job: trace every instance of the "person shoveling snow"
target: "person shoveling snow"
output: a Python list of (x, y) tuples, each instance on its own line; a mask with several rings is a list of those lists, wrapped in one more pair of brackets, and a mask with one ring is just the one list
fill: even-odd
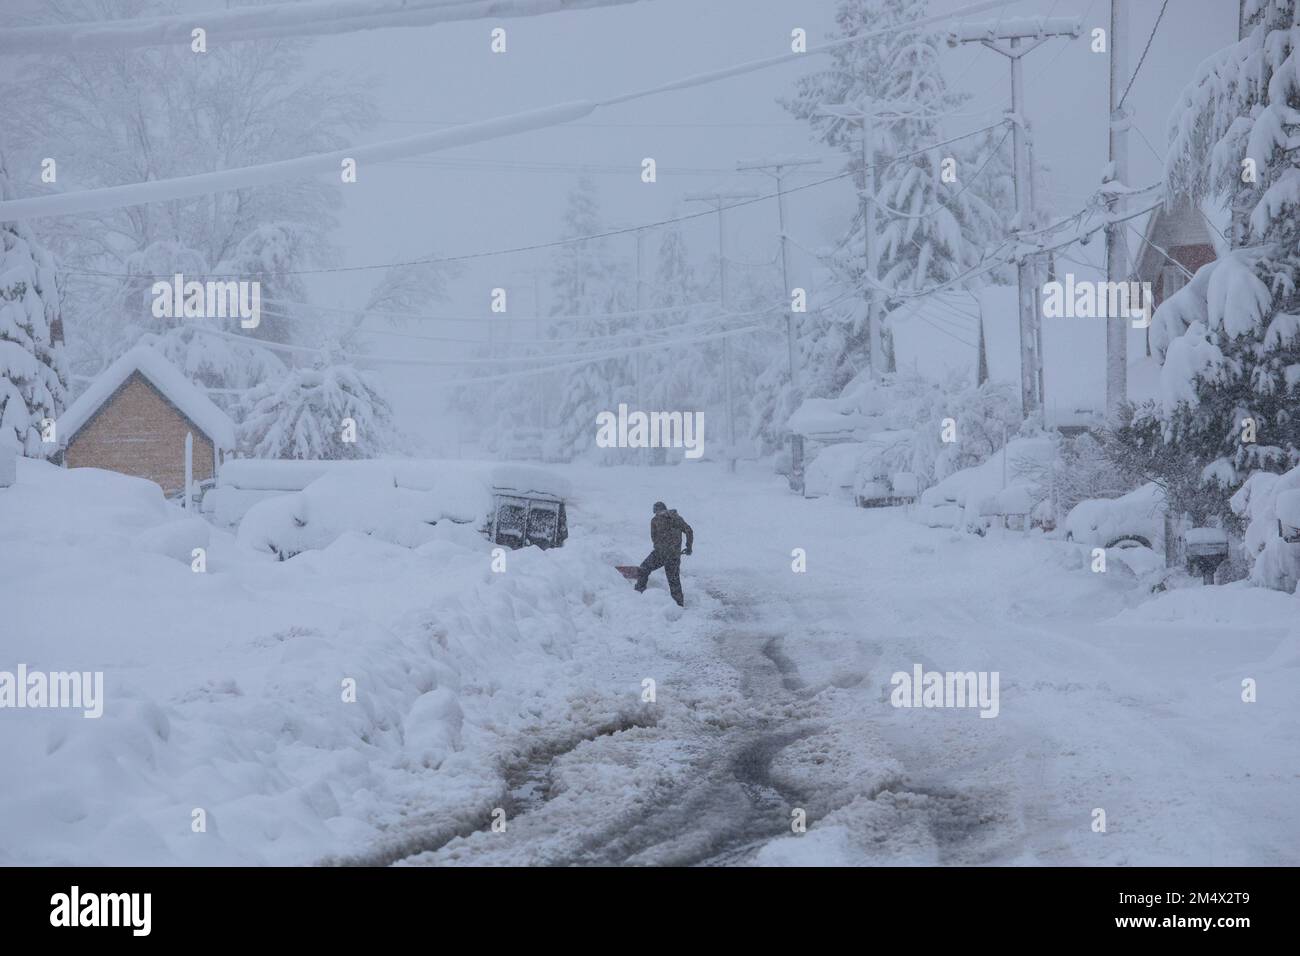
[[(650, 574), (660, 567), (664, 568), (672, 597), (679, 606), (684, 606), (680, 577), (680, 556), (692, 554), (693, 530), (678, 514), (660, 501), (655, 503), (650, 528), (653, 550), (639, 566), (635, 589), (641, 592), (646, 590)], [(681, 539), (683, 533), (686, 538), (684, 551)]]

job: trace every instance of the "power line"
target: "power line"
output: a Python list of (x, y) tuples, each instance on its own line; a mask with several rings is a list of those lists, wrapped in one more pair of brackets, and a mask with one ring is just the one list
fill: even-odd
[[(715, 208), (633, 226), (612, 229), (592, 234), (493, 250), (449, 256), (426, 257), (394, 262), (351, 266), (245, 273), (202, 273), (192, 278), (219, 278), (264, 277), (338, 273), (466, 261), (541, 250), (630, 234), (640, 230), (653, 229), (714, 215)], [(872, 164), (871, 168), (884, 168), (930, 150), (998, 128), (1000, 124), (994, 124), (893, 157), (881, 163)], [(65, 274), (121, 278), (171, 279), (174, 273), (163, 274), (111, 272), (104, 270), (78, 270), (64, 269)], [(783, 189), (786, 194), (816, 187), (855, 175), (855, 168), (825, 178)], [(776, 191), (746, 199), (738, 200), (723, 207), (726, 211), (777, 197)]]
[[(567, 124), (566, 127), (608, 129), (675, 128), (746, 128), (769, 127), (802, 127), (804, 123), (797, 121), (756, 121), (752, 122), (638, 122), (616, 123), (593, 123), (575, 122)], [(387, 117), (380, 117), (377, 122), (406, 125), (458, 126), (473, 121), (439, 121), (419, 119), (403, 119)]]
[[(1002, 0), (986, 0), (946, 13), (829, 41), (799, 52), (786, 53), (686, 76), (661, 84), (608, 97), (555, 104), (396, 140), (367, 144), (261, 164), (173, 178), (11, 200), (0, 200), (0, 221), (86, 213), (270, 185), (325, 174), (336, 175), (346, 162), (375, 162), (434, 152), (552, 127), (584, 118), (599, 110), (670, 92), (690, 89), (817, 55), (829, 54), (843, 47), (996, 7)], [(15, 34), (36, 35), (22, 30), (11, 30), (0, 36), (0, 47)], [(568, 4), (574, 0), (552, 0)], [(507, 0), (496, 0), (495, 7)]]
[[(521, 357), (497, 359), (427, 359), (402, 356), (376, 356), (363, 353), (350, 353), (349, 357), (357, 362), (420, 367), (459, 367), (469, 365), (494, 365), (544, 361), (556, 359), (573, 359), (562, 364), (539, 367), (512, 374), (534, 374), (574, 367), (645, 351), (651, 351), (725, 338), (733, 335), (760, 330), (764, 326), (755, 324), (697, 336), (632, 346), (625, 346), (599, 351), (556, 356)], [(330, 355), (332, 350), (255, 340), (252, 344), (275, 350), (322, 355)], [(249, 343), (248, 336), (195, 326), (195, 331), (204, 334)], [(476, 380), (489, 381), (490, 376)]]
[(1131, 77), (1117, 104), (1117, 109), (1122, 109), (1126, 98), (1136, 79), (1154, 39), (1168, 4), (1169, 0), (1164, 0), (1142, 53)]

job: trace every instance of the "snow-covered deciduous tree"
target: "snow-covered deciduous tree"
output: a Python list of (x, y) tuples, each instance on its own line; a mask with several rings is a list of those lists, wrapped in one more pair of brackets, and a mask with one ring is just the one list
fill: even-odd
[[(284, 40), (271, 43), (219, 44), (197, 57), (185, 42), (135, 49), (69, 53), (29, 58), (11, 80), (0, 84), (11, 163), (37, 169), (43, 156), (60, 158), (57, 182), (38, 188), (66, 191), (158, 180), (337, 149), (353, 139), (376, 114), (363, 82), (345, 73), (305, 76), (307, 42)], [(333, 251), (328, 238), (342, 194), (339, 185), (315, 180), (46, 220), (41, 236), (65, 268), (125, 274), (134, 255), (154, 247), (149, 268), (164, 279), (202, 263), (214, 270), (241, 262), (265, 278), (273, 248), (284, 251), (263, 234), (255, 253), (250, 236), (276, 222), (298, 228), (291, 269), (327, 263)], [(121, 295), (120, 309), (104, 309), (112, 290), (102, 277), (70, 276), (66, 282), (64, 316), (73, 371), (95, 375), (145, 332), (161, 330), (146, 323), (142, 294)], [(84, 25), (163, 15), (175, 12), (175, 0), (54, 0), (31, 8), (43, 23)], [(258, 334), (271, 338), (279, 319), (267, 316)], [(173, 243), (177, 260), (168, 260), (160, 243)], [(265, 290), (289, 298), (283, 287)]]
[(365, 374), (351, 365), (327, 363), (323, 360), (315, 366), (290, 369), (279, 381), (258, 386), (247, 392), (240, 430), (240, 446), (247, 456), (262, 458), (321, 459), (353, 459), (375, 457), (390, 450), (395, 436), (391, 405)]
[[(984, 247), (1005, 236), (1012, 189), (1004, 134), (996, 131), (931, 150), (925, 146), (944, 139), (941, 115), (959, 109), (969, 96), (948, 89), (940, 68), (941, 34), (922, 28), (900, 31), (880, 39), (840, 46), (832, 52), (830, 68), (799, 79), (794, 96), (783, 103), (792, 114), (809, 122), (816, 139), (846, 152), (859, 190), (865, 188), (860, 125), (822, 111), (825, 105), (842, 105), (872, 113), (875, 190), (868, 200), (875, 204), (877, 235), (873, 238), (878, 283), (886, 300), (890, 292), (914, 292), (951, 279), (976, 264)], [(851, 297), (834, 313), (809, 313), (804, 332), (808, 350), (866, 355), (869, 349), (865, 310)], [(906, 24), (925, 17), (927, 0), (839, 0), (832, 40)], [(842, 286), (860, 291), (866, 283), (862, 216), (859, 212), (827, 257)], [(829, 365), (838, 373), (823, 384), (814, 384), (807, 394), (835, 394), (865, 362), (838, 357)], [(946, 180), (942, 170), (951, 159), (956, 181)]]
[[(42, 442), (42, 420), (56, 421), (66, 402), (67, 370), (63, 355), (60, 303), (53, 258), (24, 223), (0, 222), (0, 433), (12, 438), (25, 457), (48, 457), (58, 450), (57, 442)], [(7, 195), (7, 180), (4, 168), (0, 163), (0, 199)]]
[(1227, 499), (1253, 471), (1282, 472), (1300, 462), (1300, 293), (1300, 111), (1300, 7), (1295, 0), (1247, 0), (1245, 37), (1202, 62), (1172, 119), (1166, 175), (1168, 194), (1189, 196), (1194, 203), (1231, 203), (1238, 248), (1200, 269), (1192, 280), (1160, 306), (1153, 319), (1151, 346), (1162, 359), (1160, 400), (1127, 411), (1110, 444), (1121, 466), (1164, 487), (1176, 512), (1188, 512), (1195, 521), (1236, 522)]
[(252, 339), (237, 340), (205, 333), (202, 329), (191, 324), (171, 329), (162, 333), (147, 333), (139, 339), (139, 344), (148, 345), (161, 353), (193, 381), (208, 390), (210, 399), (237, 421), (246, 408), (241, 393), (260, 385), (275, 385), (287, 374), (286, 364), (272, 352)]

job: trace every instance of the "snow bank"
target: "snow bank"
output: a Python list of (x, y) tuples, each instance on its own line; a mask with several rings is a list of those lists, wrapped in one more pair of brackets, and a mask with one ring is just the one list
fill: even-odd
[(639, 705), (639, 676), (610, 697), (606, 669), (632, 668), (645, 606), (601, 556), (577, 543), (560, 550), (511, 552), (505, 573), (492, 573), (490, 543), (462, 526), (439, 522), (414, 550), (382, 539), (405, 531), (399, 520), (424, 521), (429, 494), (377, 482), (373, 471), (324, 475), (302, 493), (274, 499), (281, 508), (302, 504), (311, 530), (317, 507), (347, 506), (348, 513), (398, 522), (369, 535), (346, 529), (325, 547), (284, 563), (272, 562), (210, 527), (208, 573), (192, 572), (187, 551), (204, 530), (149, 482), (95, 469), (69, 470), (24, 459), (15, 486), (0, 490), (0, 579), (21, 601), (6, 602), (3, 668), (103, 672), (104, 716), (87, 720), (79, 710), (29, 709), (0, 712), (0, 763), (25, 769), (0, 786), (0, 864), (298, 864), (370, 850), (411, 837), (411, 827), (478, 825), (501, 799), (501, 753), (539, 731), (570, 737), (584, 716), (606, 720)]

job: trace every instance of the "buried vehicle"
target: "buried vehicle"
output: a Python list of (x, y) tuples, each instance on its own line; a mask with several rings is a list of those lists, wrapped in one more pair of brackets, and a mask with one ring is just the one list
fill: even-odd
[(1165, 547), (1165, 521), (1166, 505), (1163, 491), (1154, 483), (1148, 483), (1118, 498), (1084, 500), (1071, 509), (1065, 521), (1066, 540), (1089, 546), (1107, 548), (1123, 548), (1144, 547), (1163, 554)]
[(1011, 441), (980, 464), (954, 472), (921, 493), (915, 519), (930, 527), (950, 528), (983, 534), (989, 528), (997, 525), (1027, 529), (1044, 496), (1031, 476), (1050, 460), (1053, 454), (1052, 440), (1045, 438), (1019, 438)]
[(904, 460), (916, 434), (911, 430), (898, 429), (871, 433), (864, 441), (847, 441), (830, 444), (820, 450), (805, 469), (804, 497), (832, 497), (851, 501), (860, 507), (879, 507), (909, 504), (916, 499), (919, 488), (917, 477), (909, 472), (891, 470), (890, 462)]
[(568, 535), (566, 502), (570, 495), (567, 481), (542, 469), (526, 466), (420, 460), (398, 461), (281, 462), (242, 460), (223, 471), (222, 484), (204, 499), (217, 523), (237, 527), (238, 542), (285, 560), (304, 551), (323, 549), (344, 534), (361, 534), (411, 548), (446, 537), (483, 536), (493, 543), (512, 548), (562, 546)]

